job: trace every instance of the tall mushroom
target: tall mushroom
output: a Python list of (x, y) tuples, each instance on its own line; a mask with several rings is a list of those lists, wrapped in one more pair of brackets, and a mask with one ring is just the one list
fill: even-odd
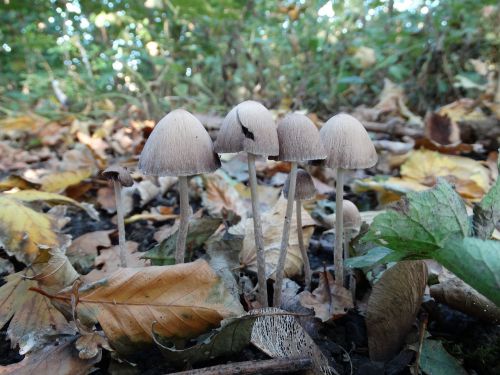
[(186, 241), (191, 210), (189, 205), (188, 186), (187, 176), (212, 172), (220, 167), (219, 157), (214, 153), (211, 138), (199, 120), (186, 110), (178, 109), (171, 112), (159, 121), (150, 135), (142, 151), (139, 161), (139, 169), (144, 175), (165, 176), (175, 176), (179, 177), (180, 222), (177, 239), (175, 258), (176, 263), (184, 263)]
[[(307, 250), (304, 245), (302, 223), (302, 200), (306, 200), (314, 198), (316, 194), (316, 190), (312, 178), (308, 172), (299, 168), (297, 172), (295, 194), (296, 209), (297, 231), (299, 247), (303, 259), (304, 265), (305, 287), (306, 290), (310, 290), (311, 286), (311, 270)], [(283, 191), (284, 196), (287, 200), (289, 195), (290, 174), (285, 183)]]
[(264, 308), (268, 306), (264, 245), (257, 188), (257, 180), (255, 166), (255, 159), (257, 155), (264, 156), (273, 156), (278, 155), (279, 146), (276, 126), (271, 114), (262, 104), (254, 101), (246, 101), (239, 104), (228, 113), (223, 122), (214, 146), (216, 153), (248, 152), (248, 164), (249, 180), (251, 191), (254, 231), (256, 248), (259, 297), (259, 301)]
[(291, 170), (289, 176), (289, 185), (286, 211), (279, 257), (276, 270), (273, 302), (275, 307), (279, 307), (281, 303), (281, 296), (286, 256), (289, 240), (290, 225), (295, 197), (297, 170), (297, 163), (313, 160), (320, 160), (326, 158), (326, 153), (320, 140), (319, 133), (315, 125), (307, 116), (300, 114), (289, 114), (282, 119), (278, 125), (279, 154), (278, 160), (291, 162)]
[(343, 197), (344, 175), (345, 171), (349, 169), (362, 169), (371, 167), (375, 165), (378, 158), (375, 148), (364, 127), (357, 119), (347, 114), (341, 113), (330, 118), (320, 130), (320, 136), (327, 153), (325, 164), (328, 167), (336, 169), (336, 222), (335, 231), (336, 237), (335, 241), (334, 258), (336, 285), (343, 286), (343, 260), (342, 256), (343, 230)]
[(125, 244), (125, 235), (124, 214), (121, 189), (122, 186), (129, 187), (133, 185), (133, 181), (127, 169), (117, 165), (113, 165), (104, 170), (101, 174), (107, 179), (113, 181), (116, 205), (117, 213), (118, 238), (119, 242), (120, 262), (121, 267), (127, 267)]

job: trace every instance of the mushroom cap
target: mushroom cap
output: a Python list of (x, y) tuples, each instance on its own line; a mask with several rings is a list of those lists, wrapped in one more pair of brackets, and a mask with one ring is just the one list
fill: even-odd
[(277, 129), (279, 144), (279, 153), (278, 160), (285, 161), (304, 161), (325, 159), (327, 155), (319, 136), (319, 132), (313, 122), (307, 116), (296, 113), (286, 115), (279, 123)]
[(348, 200), (343, 200), (343, 220), (344, 228), (347, 229), (357, 230), (361, 227), (362, 221), (360, 213), (358, 209), (354, 203)]
[[(296, 188), (295, 193), (295, 200), (306, 200), (314, 198), (316, 194), (316, 189), (313, 182), (311, 175), (306, 171), (302, 169), (298, 169), (297, 172)], [(288, 196), (290, 177), (288, 177), (285, 183), (283, 190), (284, 197), (288, 200)]]
[(161, 119), (152, 131), (141, 153), (138, 166), (141, 172), (146, 175), (165, 176), (185, 176), (211, 172), (220, 167), (220, 160), (213, 150), (213, 145), (210, 137), (200, 121), (185, 109), (178, 109), (171, 112)]
[(111, 180), (118, 180), (122, 186), (128, 187), (132, 186), (134, 182), (128, 170), (125, 168), (118, 165), (112, 165), (107, 168), (101, 173), (106, 179)]
[(276, 126), (271, 114), (262, 104), (254, 101), (244, 101), (232, 109), (224, 119), (215, 143), (215, 152), (220, 153), (240, 152), (243, 151), (257, 155), (269, 156), (270, 155), (278, 155), (279, 150), (279, 146)]
[(329, 119), (320, 130), (320, 137), (325, 149), (327, 153), (327, 157), (325, 161), (325, 165), (331, 168), (356, 169), (368, 168), (373, 166), (377, 163), (378, 157), (375, 148), (364, 127), (357, 119), (345, 113), (341, 113)]

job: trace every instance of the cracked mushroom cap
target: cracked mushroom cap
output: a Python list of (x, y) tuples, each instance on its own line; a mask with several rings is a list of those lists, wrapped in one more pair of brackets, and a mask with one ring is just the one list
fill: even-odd
[(295, 162), (304, 161), (325, 159), (327, 156), (319, 136), (319, 132), (314, 124), (307, 116), (296, 113), (285, 115), (285, 117), (279, 122), (277, 129), (279, 144), (279, 153), (278, 160)]
[[(311, 175), (306, 171), (302, 169), (298, 169), (297, 172), (296, 188), (295, 195), (295, 200), (306, 200), (314, 198), (316, 194), (316, 189), (313, 182)], [(285, 183), (283, 190), (284, 197), (288, 200), (289, 182), (289, 176)]]
[(102, 174), (106, 179), (111, 180), (118, 180), (122, 186), (128, 187), (132, 186), (134, 182), (128, 170), (125, 168), (118, 165), (112, 165), (105, 169)]
[(257, 155), (268, 156), (278, 155), (279, 146), (276, 126), (271, 114), (262, 104), (254, 101), (246, 101), (239, 104), (230, 111), (223, 121), (214, 148), (217, 153), (230, 153), (243, 151)]
[(356, 231), (360, 229), (362, 221), (359, 210), (354, 203), (348, 200), (343, 200), (343, 221), (345, 229), (354, 230)]
[(320, 137), (327, 153), (327, 157), (325, 161), (325, 165), (331, 168), (356, 169), (360, 169), (372, 167), (377, 163), (378, 157), (373, 144), (364, 127), (357, 119), (345, 113), (341, 113), (330, 118), (323, 126), (320, 130)]
[(186, 176), (211, 172), (219, 168), (220, 162), (213, 150), (213, 145), (209, 135), (199, 120), (186, 110), (178, 109), (171, 112), (159, 121), (148, 138), (139, 159), (139, 169), (144, 175), (165, 176)]

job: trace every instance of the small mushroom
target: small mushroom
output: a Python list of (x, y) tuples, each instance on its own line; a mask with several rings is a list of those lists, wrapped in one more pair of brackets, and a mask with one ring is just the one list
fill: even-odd
[[(359, 231), (362, 224), (361, 216), (358, 209), (354, 203), (348, 200), (343, 200), (343, 214), (344, 236), (344, 259), (348, 259), (350, 255), (349, 252), (350, 246), (349, 246), (351, 238), (356, 235)], [(348, 270), (348, 283), (352, 296), (355, 301), (355, 291), (356, 287), (355, 280), (352, 270)]]
[(270, 112), (260, 103), (253, 101), (246, 101), (239, 104), (230, 111), (224, 119), (214, 146), (216, 153), (248, 152), (248, 164), (249, 180), (251, 191), (253, 218), (256, 248), (259, 297), (259, 301), (263, 307), (267, 307), (268, 303), (263, 235), (257, 191), (257, 180), (255, 166), (255, 159), (256, 155), (265, 156), (273, 156), (279, 154), (279, 146), (276, 125)]
[(327, 156), (319, 137), (319, 133), (315, 125), (307, 116), (300, 114), (289, 114), (282, 119), (278, 125), (278, 129), (279, 151), (278, 160), (291, 162), (291, 170), (289, 176), (288, 198), (279, 257), (276, 272), (274, 290), (274, 306), (277, 307), (281, 304), (281, 294), (286, 256), (289, 240), (290, 225), (296, 193), (297, 163), (306, 161), (323, 159)]
[(179, 180), (180, 214), (180, 222), (177, 240), (175, 258), (176, 263), (184, 263), (186, 241), (191, 210), (189, 205), (188, 186), (187, 176), (212, 172), (220, 167), (219, 157), (214, 153), (211, 138), (199, 120), (186, 110), (178, 109), (171, 112), (161, 119), (155, 127), (149, 137), (140, 156), (138, 168), (144, 175), (165, 176), (177, 176)]
[(133, 181), (127, 169), (117, 165), (109, 167), (102, 172), (102, 175), (107, 179), (113, 181), (116, 204), (117, 212), (117, 226), (118, 226), (120, 261), (121, 267), (126, 267), (127, 265), (126, 258), (125, 239), (124, 213), (121, 192), (121, 186), (129, 187), (133, 185)]
[(327, 153), (325, 164), (328, 167), (336, 169), (336, 225), (335, 227), (336, 239), (334, 254), (335, 277), (337, 285), (343, 286), (343, 260), (342, 256), (343, 230), (343, 196), (344, 174), (346, 169), (362, 169), (372, 167), (377, 163), (378, 157), (375, 148), (364, 127), (357, 119), (347, 114), (341, 113), (330, 118), (320, 130), (320, 136)]
[[(311, 270), (307, 250), (304, 245), (302, 225), (302, 200), (306, 200), (314, 198), (316, 194), (316, 190), (312, 178), (308, 172), (302, 169), (298, 169), (297, 171), (295, 195), (296, 209), (297, 230), (299, 247), (304, 263), (305, 286), (306, 290), (311, 290)], [(284, 196), (287, 200), (289, 195), (290, 174), (285, 183), (283, 191)]]

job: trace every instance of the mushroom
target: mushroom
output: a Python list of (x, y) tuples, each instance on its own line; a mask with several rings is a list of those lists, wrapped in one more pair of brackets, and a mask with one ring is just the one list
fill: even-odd
[[(296, 211), (297, 229), (299, 248), (300, 249), (304, 264), (305, 286), (306, 291), (311, 289), (311, 272), (309, 260), (304, 244), (303, 238), (302, 221), (302, 200), (306, 200), (314, 198), (316, 194), (316, 190), (312, 178), (308, 172), (302, 169), (298, 169), (297, 172), (295, 193)], [(287, 200), (289, 195), (290, 174), (285, 183), (283, 191), (284, 196)]]
[(116, 204), (117, 212), (118, 240), (119, 240), (120, 263), (121, 267), (127, 267), (125, 244), (125, 237), (124, 214), (122, 199), (121, 186), (129, 187), (133, 185), (133, 181), (127, 169), (117, 165), (113, 165), (104, 170), (101, 174), (107, 179), (113, 181)]
[(213, 145), (210, 137), (200, 121), (185, 109), (178, 109), (171, 112), (161, 119), (152, 131), (141, 153), (138, 168), (144, 175), (165, 176), (177, 176), (179, 180), (180, 222), (177, 238), (175, 258), (176, 264), (184, 262), (185, 256), (186, 239), (191, 211), (189, 204), (188, 187), (187, 177), (191, 175), (213, 172), (220, 167), (220, 160), (213, 150)]
[(271, 114), (262, 104), (254, 101), (244, 101), (232, 109), (224, 119), (214, 146), (216, 153), (248, 152), (248, 168), (251, 193), (255, 240), (256, 247), (259, 301), (264, 308), (268, 306), (264, 245), (257, 189), (257, 180), (255, 166), (255, 159), (256, 155), (265, 156), (278, 156), (279, 146), (276, 126)]
[(358, 209), (354, 203), (348, 200), (343, 200), (343, 215), (344, 237), (344, 258), (349, 258), (349, 245), (351, 238), (359, 232), (362, 222), (361, 216)]
[(343, 282), (342, 236), (343, 232), (343, 196), (344, 174), (346, 169), (362, 169), (371, 167), (375, 165), (378, 159), (376, 151), (363, 125), (355, 118), (347, 114), (341, 113), (330, 118), (320, 130), (320, 136), (327, 153), (325, 164), (328, 167), (336, 169), (336, 224), (335, 228), (336, 237), (334, 254), (335, 277), (337, 285), (342, 286)]
[(290, 114), (280, 121), (277, 128), (279, 144), (279, 151), (278, 160), (291, 162), (291, 170), (289, 176), (288, 198), (279, 257), (275, 275), (274, 296), (274, 306), (277, 307), (281, 304), (281, 295), (284, 273), (285, 260), (289, 241), (290, 223), (293, 211), (293, 205), (296, 195), (297, 163), (306, 161), (323, 159), (327, 156), (319, 137), (319, 133), (315, 125), (307, 116), (300, 114)]

